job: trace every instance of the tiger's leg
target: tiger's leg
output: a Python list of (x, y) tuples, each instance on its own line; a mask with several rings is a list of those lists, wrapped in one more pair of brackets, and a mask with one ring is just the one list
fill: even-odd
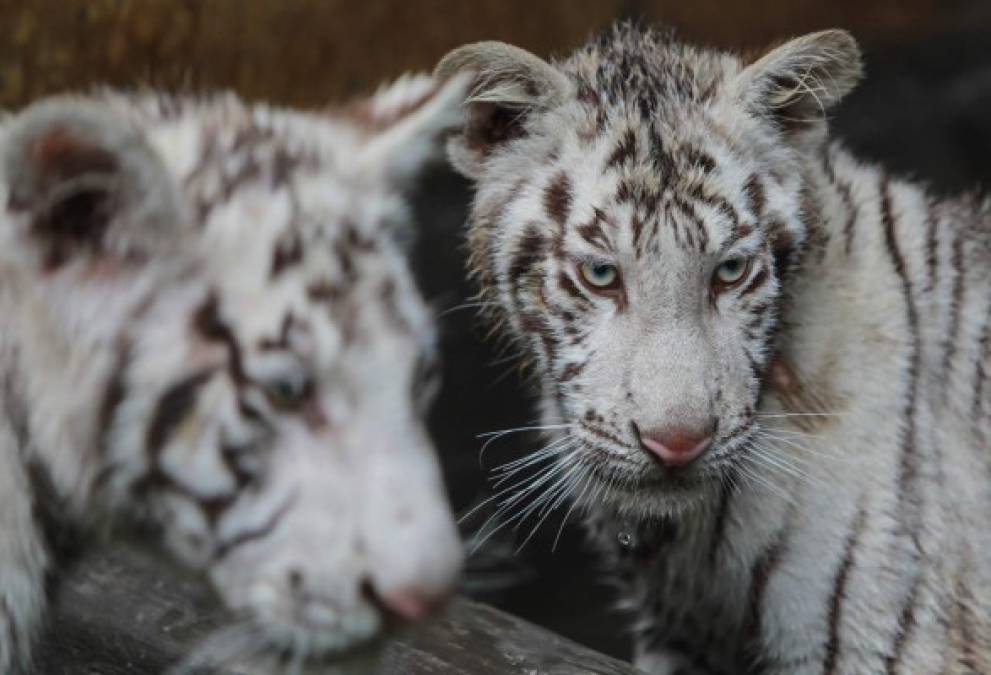
[(35, 521), (29, 479), (22, 465), (15, 437), (4, 418), (0, 415), (0, 674), (27, 672), (30, 660), (32, 645), (44, 611), (45, 599), (44, 579), (49, 562), (42, 535)]

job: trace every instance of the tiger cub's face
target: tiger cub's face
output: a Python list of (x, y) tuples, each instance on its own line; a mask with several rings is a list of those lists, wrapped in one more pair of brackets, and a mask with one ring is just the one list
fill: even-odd
[(45, 413), (32, 430), (33, 448), (62, 496), (82, 518), (98, 512), (153, 525), (174, 555), (208, 575), (227, 605), (259, 631), (260, 643), (298, 654), (338, 652), (377, 633), (384, 608), (407, 619), (421, 618), (453, 591), (461, 565), (461, 549), (424, 419), (437, 387), (437, 354), (431, 313), (415, 289), (400, 242), (409, 219), (401, 191), (437, 145), (463, 93), (463, 83), (412, 78), (346, 110), (317, 116), (247, 106), (230, 97), (199, 101), (150, 96), (47, 100), (28, 109), (0, 126), (3, 160), (0, 268), (4, 335), (28, 404)]
[(560, 461), (574, 465), (570, 475), (589, 497), (639, 515), (676, 512), (693, 504), (742, 462), (752, 441), (762, 380), (772, 354), (782, 284), (807, 247), (817, 205), (807, 198), (803, 159), (823, 142), (822, 106), (831, 105), (852, 86), (860, 69), (856, 46), (848, 35), (837, 30), (800, 38), (749, 63), (731, 54), (693, 49), (663, 34), (620, 25), (569, 59), (555, 65), (500, 42), (469, 45), (449, 54), (438, 67), (441, 73), (472, 71), (476, 77), (462, 133), (448, 146), (455, 166), (478, 183), (470, 224), (471, 264), (497, 319), (524, 345), (539, 376), (545, 422), (566, 428)]

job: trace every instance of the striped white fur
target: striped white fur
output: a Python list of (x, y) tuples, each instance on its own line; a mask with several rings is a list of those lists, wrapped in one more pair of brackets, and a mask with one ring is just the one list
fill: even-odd
[(107, 93), (46, 100), (5, 119), (0, 128), (0, 477), (0, 674), (26, 669), (46, 602), (45, 577), (58, 577), (67, 531), (80, 544), (106, 529), (150, 528), (171, 554), (206, 575), (244, 626), (242, 650), (274, 649), (295, 659), (344, 650), (375, 635), (382, 624), (379, 601), (408, 616), (419, 615), (453, 589), (461, 564), (460, 546), (423, 418), (436, 386), (434, 326), (429, 309), (417, 292), (401, 244), (411, 224), (403, 192), (419, 168), (433, 156), (455, 117), (467, 83), (419, 77), (405, 79), (365, 101), (316, 115), (245, 104), (232, 95), (195, 98)]
[[(788, 42), (756, 59), (684, 45), (665, 33), (620, 25), (565, 60), (548, 64), (489, 43), (461, 47), (440, 63), (438, 72), (472, 71), (493, 92), (468, 105), (463, 134), (450, 142), (451, 159), (478, 187), (470, 220), (471, 265), (498, 326), (524, 349), (540, 387), (544, 424), (565, 427), (544, 484), (552, 498), (573, 494), (589, 509), (588, 530), (617, 574), (626, 607), (635, 614), (636, 663), (651, 673), (991, 673), (991, 387), (991, 206), (972, 197), (937, 201), (923, 189), (856, 160), (828, 138), (823, 114), (853, 87), (861, 72), (857, 46), (846, 32), (827, 31)], [(685, 466), (668, 462), (644, 440), (650, 429), (669, 439), (685, 428), (713, 438), (706, 451)], [(497, 100), (503, 78), (524, 92), (528, 72), (532, 83), (566, 80), (553, 95), (533, 85), (529, 102)], [(746, 266), (739, 280), (720, 282), (725, 264)], [(607, 282), (591, 284), (588, 264)]]

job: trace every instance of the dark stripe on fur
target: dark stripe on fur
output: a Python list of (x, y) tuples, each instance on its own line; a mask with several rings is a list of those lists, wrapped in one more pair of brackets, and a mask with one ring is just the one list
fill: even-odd
[(630, 127), (624, 133), (620, 141), (607, 160), (606, 164), (606, 168), (614, 168), (622, 166), (636, 158), (637, 152), (637, 139), (635, 131)]
[(927, 291), (932, 291), (935, 287), (937, 281), (938, 269), (938, 249), (939, 241), (937, 232), (938, 220), (932, 205), (933, 204), (929, 204), (926, 225), (927, 229), (926, 252), (926, 261), (928, 274)]
[(760, 269), (751, 279), (749, 283), (740, 291), (739, 295), (742, 297), (749, 295), (763, 286), (769, 280), (769, 274), (766, 266)]
[(744, 186), (744, 192), (747, 199), (748, 207), (749, 211), (759, 220), (763, 215), (766, 204), (766, 196), (763, 184), (757, 174), (751, 174)]
[(759, 556), (752, 567), (750, 587), (748, 593), (748, 606), (744, 629), (744, 637), (751, 645), (760, 638), (762, 621), (761, 616), (764, 594), (769, 583), (771, 576), (783, 557), (787, 542), (786, 531), (782, 530)]
[(179, 425), (183, 422), (194, 407), (199, 390), (208, 380), (214, 371), (212, 369), (192, 374), (174, 385), (163, 393), (157, 404), (146, 433), (146, 449), (151, 456), (157, 455)]
[[(912, 284), (897, 240), (888, 178), (883, 176), (880, 186), (880, 206), (886, 246), (895, 271), (901, 282), (906, 309), (906, 321), (909, 334), (909, 357), (907, 391), (905, 406), (901, 417), (903, 424), (901, 457), (897, 482), (897, 511), (900, 522), (902, 540), (908, 539), (918, 552), (917, 538), (921, 519), (920, 495), (915, 493), (915, 484), (918, 473), (915, 416), (920, 355), (920, 342), (917, 310), (914, 301)], [(921, 577), (917, 573), (899, 619), (898, 628), (890, 655), (886, 661), (887, 673), (894, 674), (900, 661), (902, 651), (915, 622), (914, 613)], [(899, 551), (900, 555), (904, 556), (904, 551)]]
[(566, 223), (571, 211), (573, 198), (571, 182), (567, 174), (561, 170), (551, 181), (544, 190), (543, 203), (547, 216), (554, 222), (561, 226)]
[(739, 215), (734, 207), (725, 197), (704, 192), (700, 185), (692, 189), (688, 194), (688, 196), (709, 207), (722, 214), (726, 220), (730, 223), (733, 231), (737, 230), (741, 225), (741, 221)]
[(710, 567), (714, 567), (716, 562), (718, 552), (721, 544), (724, 537), (726, 524), (730, 508), (731, 499), (734, 492), (731, 481), (726, 481), (721, 484), (715, 514), (713, 528), (707, 557)]
[(843, 182), (837, 182), (835, 185), (840, 196), (847, 211), (847, 218), (844, 225), (844, 252), (848, 257), (852, 254), (856, 228), (859, 212), (852, 198), (851, 190), (849, 185)]
[(895, 637), (891, 652), (887, 657), (885, 663), (887, 675), (897, 675), (905, 647), (909, 642), (910, 637), (916, 626), (916, 619), (915, 615), (921, 583), (921, 574), (916, 574), (899, 616)]
[(219, 301), (215, 293), (211, 293), (196, 312), (193, 321), (194, 327), (201, 336), (207, 340), (221, 342), (227, 346), (228, 352), (228, 368), (232, 378), (236, 384), (242, 384), (248, 380), (243, 364), (241, 348), (235, 336), (228, 326), (222, 320), (219, 309)]
[(840, 643), (839, 632), (843, 604), (846, 598), (846, 590), (849, 574), (853, 566), (855, 552), (866, 524), (866, 511), (864, 507), (860, 506), (854, 519), (845, 543), (843, 555), (833, 583), (833, 590), (830, 597), (828, 609), (828, 632), (823, 665), (823, 675), (830, 675), (835, 672), (839, 654)]
[(916, 465), (917, 459), (915, 415), (920, 357), (918, 315), (914, 301), (912, 284), (907, 272), (905, 260), (900, 250), (897, 239), (888, 178), (883, 177), (880, 186), (880, 208), (887, 250), (896, 274), (900, 279), (905, 307), (910, 352), (907, 373), (907, 391), (905, 405), (902, 413), (903, 429), (901, 441), (901, 455), (898, 479), (898, 491), (899, 513), (903, 519), (908, 521), (903, 534), (910, 535), (915, 533), (914, 524), (917, 518), (910, 516), (920, 508), (907, 494), (913, 490), (918, 470)]
[(93, 450), (95, 456), (103, 456), (107, 454), (109, 436), (118, 406), (125, 400), (127, 392), (125, 379), (130, 360), (130, 353), (131, 349), (129, 341), (123, 335), (119, 340), (116, 347), (117, 353), (103, 392), (97, 420), (96, 435)]
[(991, 305), (986, 310), (983, 324), (977, 344), (978, 351), (976, 362), (971, 410), (971, 414), (975, 428), (980, 434), (984, 433), (982, 424), (983, 418), (983, 405), (985, 386), (987, 375), (984, 364), (991, 358)]
[(303, 247), (301, 238), (298, 233), (293, 232), (287, 240), (277, 242), (273, 255), (270, 271), (270, 276), (273, 280), (287, 270), (300, 264), (303, 259)]
[(685, 166), (691, 169), (697, 168), (707, 175), (716, 169), (716, 161), (711, 155), (700, 149), (692, 146), (689, 146), (681, 150), (681, 155)]
[(22, 458), (26, 458), (29, 453), (31, 438), (29, 410), (19, 386), (20, 380), (15, 369), (11, 366), (5, 374), (4, 379), (3, 401), (4, 407), (3, 412), (9, 423), (17, 446), (17, 451)]
[[(693, 226), (698, 238), (697, 250), (704, 252), (708, 244), (708, 232), (704, 222), (692, 205), (675, 195), (671, 201), (672, 206), (678, 209)], [(694, 249), (696, 246), (696, 238), (692, 236), (691, 229), (686, 226), (685, 231), (688, 241), (688, 245)]]
[(561, 270), (558, 275), (558, 284), (562, 291), (564, 292), (574, 300), (584, 302), (586, 299), (578, 287), (564, 270)]
[(942, 373), (947, 383), (951, 381), (949, 375), (957, 349), (960, 326), (960, 315), (963, 305), (963, 299), (966, 277), (964, 266), (964, 240), (961, 232), (957, 232), (954, 240), (951, 261), (951, 267), (954, 279), (949, 306), (950, 313), (948, 331), (943, 347)]
[(246, 544), (263, 539), (273, 532), (281, 520), (295, 504), (295, 498), (290, 498), (281, 506), (257, 529), (243, 532), (224, 542), (217, 549), (215, 555), (217, 561), (227, 556), (235, 549)]
[(512, 287), (514, 296), (518, 294), (524, 284), (525, 278), (536, 264), (540, 262), (543, 258), (545, 239), (541, 234), (536, 223), (529, 223), (524, 231), (523, 236), (519, 239), (516, 250), (510, 261), (510, 265), (508, 269), (508, 279)]
[(60, 496), (50, 472), (40, 460), (34, 459), (25, 463), (25, 470), (30, 486), (31, 494), (32, 518), (38, 531), (42, 537), (45, 548), (53, 563), (46, 572), (46, 591), (51, 598), (56, 581), (53, 568), (63, 568), (76, 559), (82, 548), (82, 538), (80, 533), (68, 520), (66, 502)]

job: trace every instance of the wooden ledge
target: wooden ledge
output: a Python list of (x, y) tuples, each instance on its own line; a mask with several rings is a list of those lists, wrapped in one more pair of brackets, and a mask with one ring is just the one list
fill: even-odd
[[(89, 555), (71, 572), (57, 593), (53, 619), (38, 648), (35, 675), (150, 675), (164, 672), (213, 631), (223, 626), (224, 618), (204, 584), (163, 564), (151, 554), (121, 547)], [(306, 674), (363, 675), (495, 675), (571, 675), (579, 672), (606, 675), (634, 675), (637, 671), (626, 664), (586, 648), (549, 631), (485, 605), (459, 597), (443, 616), (387, 641), (382, 651), (340, 664), (308, 668)], [(238, 675), (272, 672), (272, 667), (248, 666), (232, 666), (222, 671), (200, 670), (197, 675)]]

